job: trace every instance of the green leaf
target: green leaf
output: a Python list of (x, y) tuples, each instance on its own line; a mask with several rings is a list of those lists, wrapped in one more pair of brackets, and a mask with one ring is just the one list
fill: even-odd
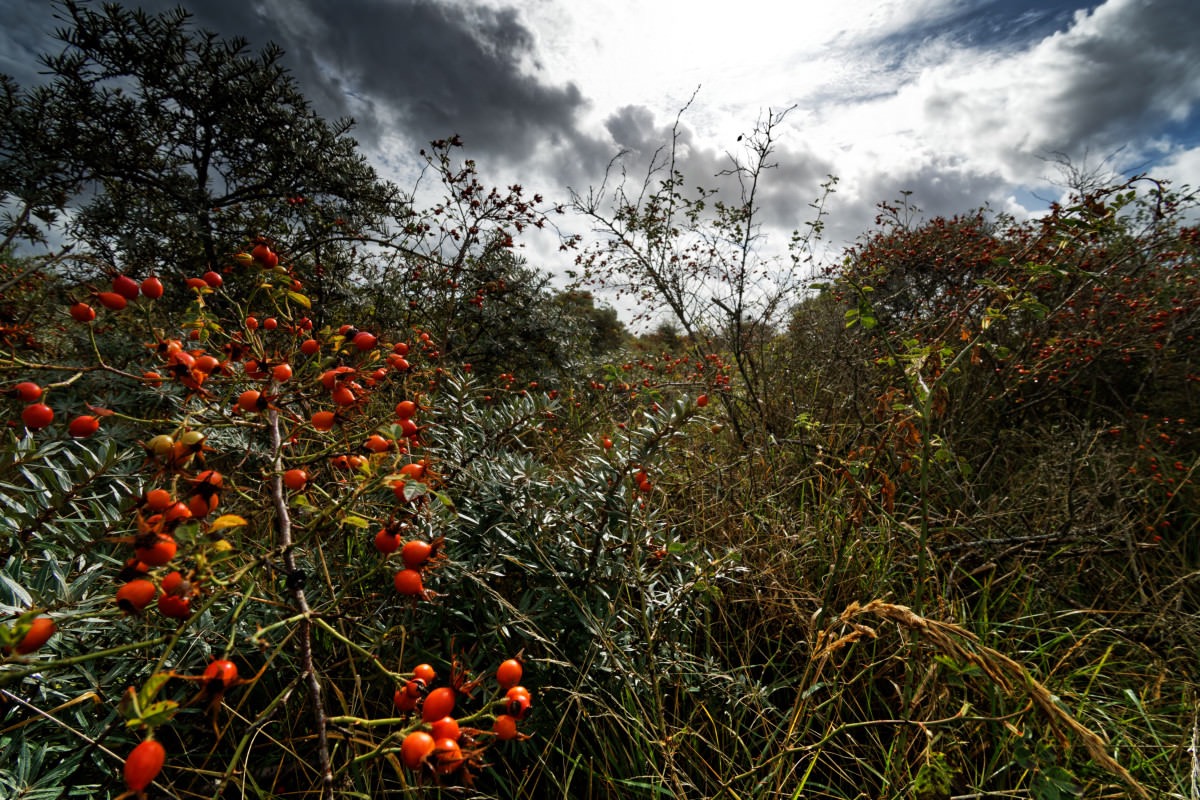
[(153, 703), (143, 708), (140, 718), (126, 721), (127, 727), (133, 728), (145, 726), (153, 727), (167, 723), (175, 714), (179, 706), (178, 702), (171, 700), (165, 700)]
[(165, 686), (172, 676), (169, 672), (160, 672), (152, 675), (143, 685), (138, 694), (138, 706), (144, 711), (153, 701), (158, 692)]
[(404, 500), (409, 501), (429, 493), (429, 487), (425, 484), (419, 481), (408, 481), (404, 483), (403, 490)]
[(12, 599), (16, 601), (14, 605), (28, 607), (33, 605), (33, 599), (26, 589), (5, 573), (0, 572), (0, 584), (3, 584), (10, 594)]
[(311, 309), (311, 301), (304, 295), (290, 290), (286, 292), (288, 298), (307, 309)]
[(932, 753), (926, 762), (922, 764), (915, 778), (912, 793), (913, 800), (946, 800), (950, 797), (951, 781), (954, 771), (947, 763), (944, 753)]

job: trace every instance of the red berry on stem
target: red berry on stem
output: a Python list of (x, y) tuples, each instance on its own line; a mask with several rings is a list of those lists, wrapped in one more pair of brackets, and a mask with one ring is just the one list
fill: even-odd
[(115, 292), (101, 292), (96, 295), (96, 299), (104, 306), (109, 309), (118, 311), (123, 309), (127, 306), (128, 300), (122, 295)]
[(22, 413), (22, 419), (27, 428), (31, 430), (40, 430), (48, 426), (53, 420), (54, 414), (52, 409), (48, 406), (42, 403), (35, 403), (25, 407)]
[(206, 688), (227, 689), (234, 685), (238, 679), (238, 668), (232, 661), (225, 659), (218, 659), (211, 662), (205, 670), (203, 677)]
[(430, 543), (420, 540), (410, 540), (404, 544), (402, 552), (402, 558), (406, 567), (411, 570), (418, 570), (426, 564), (432, 555), (433, 549)]
[(444, 686), (433, 690), (426, 696), (422, 708), (422, 719), (426, 722), (434, 722), (452, 714), (456, 697), (454, 689)]
[(496, 674), (497, 681), (502, 689), (507, 690), (519, 684), (523, 674), (523, 668), (521, 663), (518, 659), (514, 658), (502, 662), (498, 668)]
[(423, 731), (414, 731), (406, 736), (401, 745), (401, 756), (404, 763), (409, 769), (414, 771), (418, 770), (428, 756), (434, 752), (435, 746), (435, 740), (430, 734)]
[(161, 566), (166, 564), (175, 556), (177, 549), (177, 543), (171, 535), (166, 533), (158, 533), (153, 535), (149, 542), (135, 545), (135, 556), (142, 562), (150, 566)]
[(302, 491), (306, 486), (308, 479), (308, 475), (306, 471), (302, 469), (291, 469), (284, 472), (282, 479), (284, 484), (289, 490), (296, 491)]
[(18, 399), (29, 404), (41, 398), (43, 391), (42, 387), (35, 383), (30, 381), (25, 381), (15, 385), (12, 390)]
[(122, 274), (112, 280), (112, 290), (127, 300), (132, 300), (136, 299), (139, 293), (139, 284), (131, 278)]
[(516, 718), (508, 714), (500, 714), (495, 720), (493, 726), (493, 730), (499, 740), (510, 740), (516, 738), (518, 731), (518, 724)]
[(143, 578), (137, 578), (123, 585), (116, 593), (116, 600), (119, 607), (126, 613), (138, 613), (145, 609), (156, 597), (158, 593), (158, 589), (153, 582)]
[(375, 548), (381, 553), (386, 555), (396, 551), (400, 546), (400, 536), (386, 528), (381, 528), (376, 535), (374, 541)]
[(400, 594), (407, 596), (422, 596), (424, 592), (423, 582), (421, 574), (418, 570), (407, 568), (397, 572), (394, 577), (394, 583), (397, 590)]
[(143, 280), (140, 287), (142, 294), (150, 299), (159, 299), (164, 293), (164, 287), (160, 279), (154, 276), (152, 276)]
[(81, 415), (72, 420), (68, 426), (68, 431), (71, 436), (77, 438), (85, 438), (89, 437), (98, 431), (100, 423), (98, 417), (89, 415)]
[(165, 749), (157, 740), (148, 739), (137, 745), (127, 758), (124, 767), (124, 776), (127, 787), (134, 792), (143, 792), (157, 776), (165, 763)]

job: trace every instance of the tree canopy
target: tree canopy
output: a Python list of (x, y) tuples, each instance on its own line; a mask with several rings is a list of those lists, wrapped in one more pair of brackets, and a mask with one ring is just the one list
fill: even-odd
[(43, 85), (23, 89), (5, 75), (0, 102), (0, 188), (10, 210), (3, 236), (8, 240), (45, 238), (45, 224), (66, 218), (68, 240), (81, 242), (105, 262), (144, 272), (211, 269), (249, 237), (288, 241), (293, 253), (311, 251), (394, 214), (404, 201), (396, 188), (380, 180), (350, 135), (352, 120), (326, 121), (314, 111), (280, 61), (283, 52), (273, 43), (254, 53), (245, 40), (196, 29), (182, 7), (159, 15), (108, 3), (98, 8), (73, 0), (56, 3), (65, 26), (55, 33), (63, 51), (42, 57), (50, 79)]

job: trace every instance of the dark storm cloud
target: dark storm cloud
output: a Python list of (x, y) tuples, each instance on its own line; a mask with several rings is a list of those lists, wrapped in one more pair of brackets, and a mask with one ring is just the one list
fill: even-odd
[(536, 40), (514, 10), (446, 5), (434, 2), (383, 2), (379, 0), (346, 0), (338, 3), (309, 2), (303, 40), (318, 48), (326, 68), (306, 77), (318, 81), (329, 70), (351, 94), (372, 99), (377, 114), (371, 124), (382, 129), (396, 124), (420, 140), (461, 134), (473, 151), (524, 161), (541, 150), (575, 141), (577, 116), (587, 103), (578, 87), (570, 83), (556, 83), (533, 72)]
[(1096, 11), (1091, 25), (1080, 24), (1072, 34), (1056, 37), (1054, 52), (1069, 67), (1064, 82), (1048, 99), (1060, 122), (1055, 133), (1072, 146), (1088, 145), (1110, 147), (1122, 145), (1141, 132), (1195, 114), (1200, 97), (1200, 4), (1194, 0), (1151, 0), (1113, 4), (1111, 8)]
[(37, 57), (47, 50), (42, 44), (47, 42), (57, 26), (56, 21), (49, 14), (45, 4), (21, 3), (12, 3), (4, 11), (4, 25), (0, 29), (0, 72), (12, 76), (22, 87), (37, 83), (40, 79), (37, 73), (40, 68)]
[[(514, 8), (491, 8), (431, 0), (297, 0), (293, 2), (247, 2), (243, 0), (208, 0), (186, 4), (196, 25), (226, 37), (241, 36), (256, 50), (272, 40), (286, 51), (284, 62), (320, 114), (329, 118), (354, 117), (356, 138), (370, 149), (385, 136), (399, 135), (418, 147), (435, 138), (462, 135), (471, 154), (520, 163), (567, 151), (574, 159), (561, 170), (575, 176), (605, 162), (612, 146), (592, 140), (578, 130), (578, 116), (588, 104), (578, 86), (537, 72), (537, 40)], [(41, 51), (60, 49), (42, 36), (52, 28), (48, 3), (15, 1), (0, 53), (20, 61), (33, 54), (27, 42), (39, 41)], [(154, 13), (176, 7), (176, 2), (144, 0), (136, 5)], [(10, 68), (25, 83), (29, 76)]]

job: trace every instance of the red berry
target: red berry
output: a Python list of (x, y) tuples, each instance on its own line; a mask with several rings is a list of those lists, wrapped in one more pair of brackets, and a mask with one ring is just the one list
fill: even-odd
[(244, 412), (253, 413), (263, 410), (261, 393), (256, 390), (245, 390), (239, 397), (238, 405)]
[(450, 716), (446, 716), (431, 723), (431, 733), (436, 740), (449, 739), (457, 742), (461, 736), (461, 728), (455, 719)]
[(424, 592), (423, 582), (421, 574), (418, 570), (407, 568), (397, 572), (394, 577), (394, 583), (397, 590), (400, 594), (407, 596), (422, 596)]
[(431, 735), (423, 731), (414, 731), (406, 736), (401, 745), (401, 755), (404, 763), (410, 770), (417, 771), (429, 755), (435, 751), (435, 740)]
[(497, 681), (502, 689), (507, 690), (519, 684), (521, 680), (523, 672), (523, 667), (519, 660), (514, 658), (502, 662), (498, 668), (496, 674)]
[(398, 534), (394, 533), (387, 528), (382, 528), (376, 535), (374, 541), (375, 548), (381, 553), (386, 555), (396, 551), (400, 546), (400, 538)]
[(89, 415), (82, 415), (73, 419), (68, 426), (68, 431), (71, 436), (77, 438), (85, 438), (89, 437), (97, 432), (100, 424), (98, 417)]
[(208, 354), (204, 354), (194, 358), (193, 369), (196, 371), (207, 375), (212, 373), (220, 367), (220, 362), (216, 357)]
[(507, 714), (500, 714), (495, 720), (493, 726), (493, 730), (499, 740), (510, 740), (516, 738), (518, 731), (518, 724), (516, 718)]
[(22, 413), (22, 419), (27, 428), (31, 430), (40, 430), (48, 426), (53, 420), (54, 414), (52, 409), (48, 406), (42, 403), (35, 403), (25, 407)]
[(531, 706), (531, 696), (527, 689), (521, 686), (515, 686), (508, 689), (505, 696), (507, 703), (507, 713), (519, 720), (524, 718)]
[(455, 771), (465, 761), (457, 741), (450, 738), (435, 739), (435, 752), (437, 760), (437, 769), (440, 774), (446, 775)]
[(151, 299), (156, 299), (161, 297), (164, 293), (164, 286), (159, 278), (152, 276), (142, 281), (140, 288), (142, 294)]
[(332, 391), (343, 381), (352, 379), (354, 371), (353, 367), (341, 366), (325, 371), (321, 376), (320, 380), (325, 389)]
[(404, 688), (395, 690), (393, 698), (393, 702), (396, 708), (403, 712), (410, 712), (415, 709), (420, 695), (410, 693)]
[(72, 318), (79, 322), (90, 322), (96, 318), (96, 312), (91, 306), (83, 302), (77, 302), (70, 307), (69, 312)]
[(158, 593), (158, 588), (149, 580), (142, 578), (137, 578), (123, 585), (116, 593), (116, 600), (119, 607), (126, 613), (139, 613), (154, 600)]
[(384, 437), (378, 434), (373, 434), (365, 440), (363, 447), (375, 453), (383, 453), (392, 448), (392, 443)]
[(418, 570), (424, 566), (429, 560), (433, 552), (432, 544), (421, 540), (410, 540), (404, 544), (402, 552), (402, 558), (405, 565), (409, 570)]
[(43, 390), (37, 383), (26, 381), (15, 385), (12, 390), (19, 400), (29, 403), (33, 402), (41, 398)]
[(219, 659), (211, 662), (205, 670), (203, 677), (206, 688), (223, 690), (232, 687), (238, 680), (238, 669), (234, 663), (226, 659)]
[(202, 278), (205, 284), (210, 287), (215, 289), (221, 287), (223, 284), (223, 277), (218, 273), (212, 270), (205, 272)]
[(127, 298), (120, 294), (115, 292), (101, 292), (96, 295), (97, 300), (104, 306), (109, 309), (118, 311), (124, 309), (128, 303)]
[(160, 488), (156, 488), (146, 493), (145, 498), (146, 506), (152, 510), (160, 512), (164, 511), (173, 504), (173, 499), (171, 495), (167, 490)]
[(56, 626), (51, 618), (43, 616), (32, 620), (29, 630), (17, 644), (15, 648), (18, 654), (26, 655), (35, 651), (47, 642), (56, 631)]
[(274, 268), (278, 264), (279, 258), (266, 244), (258, 244), (252, 249), (251, 254), (255, 260), (268, 269)]
[(139, 293), (139, 287), (138, 283), (128, 276), (120, 275), (113, 279), (112, 284), (112, 290), (123, 297), (127, 300), (132, 300), (136, 299)]
[(181, 597), (171, 594), (163, 594), (158, 597), (157, 605), (159, 610), (165, 617), (179, 619), (185, 619), (189, 617), (191, 613), (190, 604), (190, 598), (186, 597)]
[(138, 793), (143, 792), (157, 776), (165, 763), (165, 749), (157, 740), (148, 739), (137, 745), (127, 758), (124, 767), (124, 778), (129, 790)]
[(148, 543), (135, 545), (135, 556), (142, 562), (150, 566), (161, 566), (166, 564), (175, 556), (177, 549), (177, 543), (171, 535), (166, 533), (156, 533)]
[(433, 690), (426, 696), (422, 708), (422, 719), (426, 722), (434, 722), (452, 714), (456, 697), (454, 689), (444, 686)]
[(306, 471), (302, 469), (291, 469), (284, 472), (282, 479), (285, 486), (292, 491), (300, 491), (304, 489), (307, 483), (308, 475)]

